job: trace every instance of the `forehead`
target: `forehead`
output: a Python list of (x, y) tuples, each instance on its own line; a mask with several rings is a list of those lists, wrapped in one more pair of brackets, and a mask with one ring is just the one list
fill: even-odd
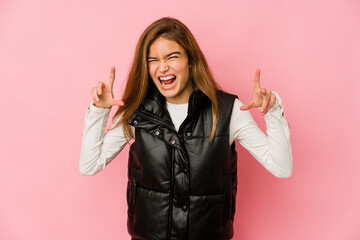
[(172, 40), (169, 40), (165, 38), (161, 37), (159, 37), (150, 45), (149, 54), (149, 56), (158, 55), (163, 56), (161, 55), (165, 55), (171, 52), (177, 51), (182, 53), (186, 52), (185, 51), (181, 45), (180, 45), (176, 42)]

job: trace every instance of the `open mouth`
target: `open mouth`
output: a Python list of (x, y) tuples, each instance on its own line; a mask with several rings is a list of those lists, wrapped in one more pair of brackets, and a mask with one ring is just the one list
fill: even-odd
[(168, 75), (159, 77), (158, 78), (162, 86), (168, 86), (175, 82), (176, 78), (176, 76), (174, 75)]

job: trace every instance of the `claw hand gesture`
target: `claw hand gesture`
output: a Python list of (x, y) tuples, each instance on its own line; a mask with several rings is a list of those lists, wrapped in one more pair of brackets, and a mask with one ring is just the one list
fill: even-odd
[(114, 98), (113, 89), (113, 85), (115, 77), (115, 67), (111, 67), (110, 77), (108, 83), (98, 82), (97, 86), (91, 89), (91, 96), (93, 100), (95, 103), (93, 104), (97, 107), (104, 108), (110, 108), (114, 105), (120, 106), (124, 106), (124, 102), (120, 100), (115, 100)]
[(252, 108), (260, 108), (260, 112), (264, 115), (268, 112), (275, 102), (276, 100), (276, 96), (269, 90), (264, 89), (266, 88), (260, 88), (260, 70), (261, 69), (257, 68), (255, 73), (254, 82), (254, 94), (253, 99), (251, 102), (240, 107), (240, 110), (248, 110)]

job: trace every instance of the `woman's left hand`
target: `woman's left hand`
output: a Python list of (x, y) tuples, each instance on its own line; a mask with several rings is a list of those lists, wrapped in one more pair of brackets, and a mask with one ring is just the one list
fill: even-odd
[(240, 110), (248, 110), (252, 108), (260, 108), (260, 112), (264, 115), (267, 113), (276, 101), (276, 97), (271, 91), (264, 88), (260, 88), (260, 70), (261, 69), (257, 68), (255, 73), (254, 82), (254, 96), (252, 101), (251, 102), (240, 107)]

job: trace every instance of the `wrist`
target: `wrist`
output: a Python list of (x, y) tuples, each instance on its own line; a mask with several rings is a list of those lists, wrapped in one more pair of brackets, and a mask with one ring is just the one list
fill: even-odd
[(107, 109), (111, 109), (111, 105), (110, 107), (106, 107), (98, 104), (97, 105), (94, 101), (93, 105), (98, 108)]

